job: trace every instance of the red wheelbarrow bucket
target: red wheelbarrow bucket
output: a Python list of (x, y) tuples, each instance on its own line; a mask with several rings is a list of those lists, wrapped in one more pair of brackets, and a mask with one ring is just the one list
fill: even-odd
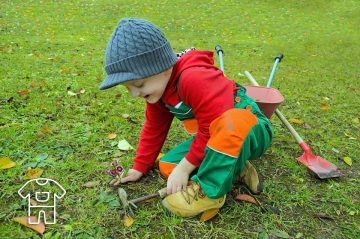
[(265, 116), (270, 119), (271, 116), (279, 105), (284, 101), (284, 98), (278, 90), (271, 88), (259, 86), (243, 85), (246, 89), (246, 94), (254, 100), (258, 105), (260, 109)]

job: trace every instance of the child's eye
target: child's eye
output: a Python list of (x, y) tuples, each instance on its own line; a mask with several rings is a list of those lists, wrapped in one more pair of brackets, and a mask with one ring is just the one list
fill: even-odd
[(144, 83), (137, 83), (139, 84), (134, 84), (135, 87), (139, 88), (143, 87)]

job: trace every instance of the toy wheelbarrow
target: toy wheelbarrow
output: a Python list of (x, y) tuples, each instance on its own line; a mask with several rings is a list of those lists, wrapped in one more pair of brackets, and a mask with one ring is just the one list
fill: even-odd
[[(261, 111), (269, 118), (271, 117), (272, 113), (276, 112), (275, 113), (288, 129), (299, 145), (302, 150), (304, 151), (303, 155), (297, 158), (297, 162), (305, 166), (311, 174), (320, 179), (325, 179), (338, 177), (342, 175), (340, 170), (333, 164), (325, 159), (319, 156), (315, 155), (311, 153), (311, 149), (300, 136), (277, 108), (283, 101), (284, 99), (281, 94), (277, 90), (270, 88), (277, 66), (283, 57), (284, 55), (280, 54), (275, 58), (275, 62), (266, 87), (260, 87), (250, 73), (246, 71), (245, 74), (247, 76), (254, 86), (249, 86), (243, 85), (247, 90), (247, 94), (254, 99), (254, 100), (258, 105)], [(223, 54), (220, 46), (217, 46), (216, 48), (217, 52), (220, 49)], [(218, 55), (222, 58), (222, 53)]]

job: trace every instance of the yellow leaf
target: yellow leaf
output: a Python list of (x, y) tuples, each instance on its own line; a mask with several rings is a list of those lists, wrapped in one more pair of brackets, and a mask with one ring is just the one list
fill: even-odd
[(70, 70), (65, 68), (61, 68), (60, 71), (61, 73), (66, 74), (70, 73)]
[(204, 222), (209, 220), (218, 214), (219, 210), (218, 208), (214, 208), (216, 209), (211, 209), (207, 211), (204, 212), (200, 218), (200, 222)]
[(47, 134), (53, 134), (52, 130), (46, 126), (43, 126), (40, 130), (42, 133)]
[(1, 157), (0, 160), (0, 169), (6, 169), (14, 167), (17, 164), (8, 157)]
[(33, 169), (31, 169), (27, 171), (25, 176), (24, 179), (34, 179), (38, 178), (42, 175), (43, 171), (43, 169), (37, 168)]
[(359, 124), (360, 123), (359, 118), (355, 118), (351, 120), (353, 121), (352, 122), (356, 124)]
[(159, 161), (164, 155), (163, 153), (159, 153), (158, 157), (156, 159), (155, 163), (158, 163)]
[(125, 215), (124, 218), (124, 224), (126, 227), (130, 227), (134, 222), (134, 219), (131, 217)]
[(18, 217), (11, 219), (14, 221), (25, 226), (34, 230), (42, 235), (45, 231), (45, 226), (44, 224), (40, 222), (39, 224), (29, 224), (28, 222), (29, 218), (31, 222), (36, 222), (38, 221), (37, 217), (33, 216), (29, 217), (26, 216), (22, 216), (24, 217)]
[(329, 110), (330, 108), (330, 106), (325, 106), (320, 109), (322, 110)]
[(297, 124), (303, 124), (304, 122), (300, 120), (291, 118), (292, 119), (287, 120), (290, 122)]
[(352, 166), (352, 158), (348, 157), (344, 157), (343, 159), (345, 163), (349, 165), (350, 166)]
[(118, 134), (112, 133), (108, 135), (108, 138), (110, 139), (114, 139), (118, 136), (116, 135)]
[(326, 105), (326, 101), (323, 100), (321, 101), (320, 102), (321, 105)]

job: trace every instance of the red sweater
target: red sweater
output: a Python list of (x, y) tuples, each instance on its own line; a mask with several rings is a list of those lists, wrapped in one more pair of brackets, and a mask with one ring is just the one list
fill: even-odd
[[(141, 132), (133, 168), (141, 172), (146, 173), (151, 168), (163, 145), (172, 122), (173, 116), (165, 106), (165, 104), (174, 106), (182, 100), (187, 105), (191, 108), (194, 115), (198, 122), (198, 132), (194, 138), (189, 151), (185, 156), (187, 160), (195, 166), (199, 166), (203, 160), (206, 145), (209, 138), (209, 127), (211, 122), (229, 109), (233, 108), (234, 102), (233, 95), (234, 97), (235, 82), (227, 79), (223, 74), (221, 70), (214, 65), (213, 52), (207, 51), (201, 51), (193, 50), (180, 57), (173, 68), (172, 74), (162, 97), (162, 101), (152, 104), (146, 103), (145, 122)], [(176, 80), (182, 72), (177, 91), (176, 87)]]

